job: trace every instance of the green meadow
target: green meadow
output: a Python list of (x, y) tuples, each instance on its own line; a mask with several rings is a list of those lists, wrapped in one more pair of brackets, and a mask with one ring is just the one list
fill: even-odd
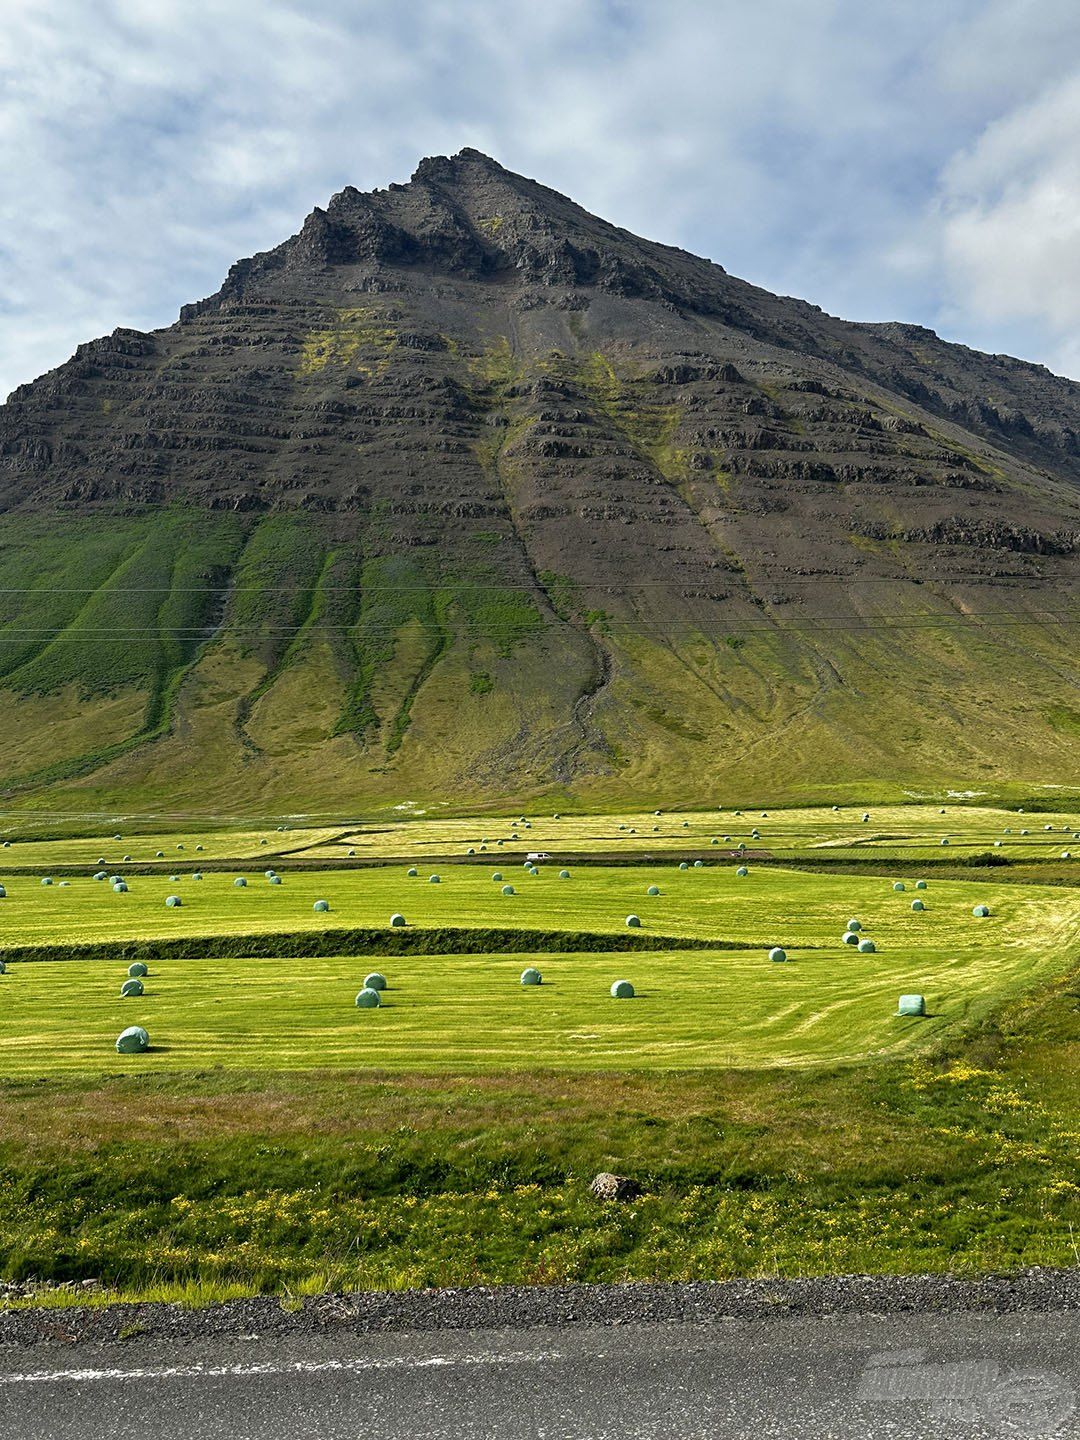
[[(960, 806), (772, 812), (477, 818), (186, 831), (118, 825), (100, 835), (16, 836), (0, 856), (0, 1133), (0, 1277), (101, 1281), (100, 1294), (206, 1300), (266, 1290), (295, 1295), (325, 1288), (926, 1270), (972, 1271), (1075, 1262), (1080, 1219), (1080, 1073), (1080, 891), (1068, 860), (1072, 816)], [(601, 1168), (634, 1175), (643, 1193), (630, 1207), (592, 1201), (586, 1183)], [(358, 1009), (353, 1000), (372, 969), (388, 978), (379, 1009)], [(117, 1055), (115, 1036), (134, 1023), (151, 1035), (147, 1053)], [(121, 998), (129, 957), (146, 955), (144, 994)], [(926, 1016), (898, 1017), (900, 993), (925, 995)], [(865, 954), (842, 940), (853, 918), (876, 948)], [(996, 837), (1015, 849), (1004, 867), (984, 863)], [(92, 878), (100, 860), (129, 890)], [(522, 860), (527, 850), (551, 851), (531, 875)], [(540, 987), (519, 984), (526, 965), (543, 972)], [(634, 984), (632, 1000), (610, 996), (616, 979)], [(979, 862), (942, 866), (941, 848)]]

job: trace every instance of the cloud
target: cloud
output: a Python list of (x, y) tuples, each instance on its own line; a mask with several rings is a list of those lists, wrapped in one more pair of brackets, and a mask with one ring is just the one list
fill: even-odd
[(723, 0), (413, 0), (399, 6), (363, 0), (6, 0), (0, 54), (0, 393), (66, 358), (80, 341), (123, 324), (144, 328), (170, 323), (181, 304), (214, 290), (232, 261), (293, 234), (309, 210), (347, 182), (365, 188), (407, 178), (420, 156), (475, 145), (629, 229), (712, 256), (735, 274), (859, 319), (902, 318), (946, 326), (951, 335), (1065, 364), (1073, 293), (1063, 279), (1079, 187), (1063, 136), (1075, 131), (1079, 16), (1059, 0), (910, 0), (905, 6), (867, 6), (859, 0)]

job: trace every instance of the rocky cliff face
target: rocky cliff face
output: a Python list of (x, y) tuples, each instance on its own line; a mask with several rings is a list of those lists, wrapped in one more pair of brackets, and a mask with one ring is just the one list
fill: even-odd
[(771, 296), (684, 252), (636, 238), (474, 152), (423, 161), (410, 183), (367, 194), (346, 188), (280, 247), (236, 264), (220, 290), (153, 335), (119, 330), (12, 396), (0, 410), (0, 678), (15, 737), (0, 743), (0, 775), (19, 798), (58, 785), (72, 803), (135, 802), (159, 791), (201, 808), (228, 774), (240, 804), (508, 798), (546, 793), (707, 799), (719, 787), (815, 796), (829, 786), (1053, 781), (1078, 758), (1076, 582), (1080, 564), (1080, 388), (1038, 367), (945, 344), (917, 326), (846, 324), (803, 302)]

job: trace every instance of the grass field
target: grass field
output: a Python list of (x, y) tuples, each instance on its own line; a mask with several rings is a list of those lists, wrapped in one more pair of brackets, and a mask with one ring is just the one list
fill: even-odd
[[(0, 951), (9, 969), (0, 979), (0, 1277), (99, 1278), (111, 1293), (207, 1299), (259, 1290), (481, 1282), (677, 1278), (1075, 1263), (1080, 1219), (1080, 1082), (1074, 1056), (1080, 1025), (1080, 891), (1063, 865), (1044, 886), (982, 869), (975, 880), (942, 877), (935, 838), (946, 820), (957, 850), (979, 853), (1020, 816), (957, 806), (946, 818), (925, 806), (878, 812), (815, 810), (736, 816), (594, 816), (519, 823), (411, 821), (388, 827), (260, 829), (18, 840), (0, 854)], [(631, 1208), (590, 1201), (585, 1181), (602, 1167), (634, 1174), (645, 1192)], [(121, 1000), (122, 944), (169, 944), (169, 958), (151, 958), (144, 996)], [(1030, 815), (1015, 840), (1035, 872), (1071, 817)], [(379, 1010), (357, 1010), (353, 998), (371, 968), (391, 982)], [(367, 934), (359, 953), (298, 953), (349, 929)], [(151, 1032), (147, 1054), (117, 1056), (114, 1037), (133, 1022)], [(364, 843), (377, 856), (413, 856), (418, 876), (399, 864), (344, 868)], [(475, 850), (484, 837), (505, 847), (465, 865), (423, 858)], [(925, 994), (926, 1018), (895, 1017), (900, 992)], [(841, 941), (853, 916), (878, 948), (864, 955)], [(100, 857), (130, 885), (123, 895), (90, 877)], [(520, 855), (543, 848), (560, 857), (528, 875)], [(817, 871), (754, 862), (757, 846), (794, 866), (814, 856)], [(513, 934), (514, 945), (471, 953), (479, 935)], [(886, 874), (854, 873), (855, 856), (879, 854)], [(424, 936), (439, 937), (439, 953), (393, 953)], [(532, 962), (544, 973), (540, 988), (521, 988), (520, 971)], [(634, 1000), (611, 999), (616, 978), (634, 982)], [(669, 948), (616, 951), (631, 935)], [(741, 839), (750, 849), (743, 878), (730, 851)], [(625, 864), (595, 863), (625, 845)], [(707, 861), (679, 869), (680, 850)]]

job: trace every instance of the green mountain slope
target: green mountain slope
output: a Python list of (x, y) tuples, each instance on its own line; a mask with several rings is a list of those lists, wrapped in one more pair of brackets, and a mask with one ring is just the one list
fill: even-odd
[(361, 807), (519, 804), (536, 798), (681, 802), (1071, 784), (1080, 754), (1077, 574), (1080, 568), (1080, 388), (1037, 367), (948, 345), (913, 327), (850, 325), (732, 279), (720, 267), (619, 231), (472, 151), (423, 163), (411, 183), (366, 195), (346, 189), (280, 248), (236, 265), (221, 291), (154, 335), (120, 330), (9, 398), (0, 415), (0, 780), (6, 808), (344, 812)]

